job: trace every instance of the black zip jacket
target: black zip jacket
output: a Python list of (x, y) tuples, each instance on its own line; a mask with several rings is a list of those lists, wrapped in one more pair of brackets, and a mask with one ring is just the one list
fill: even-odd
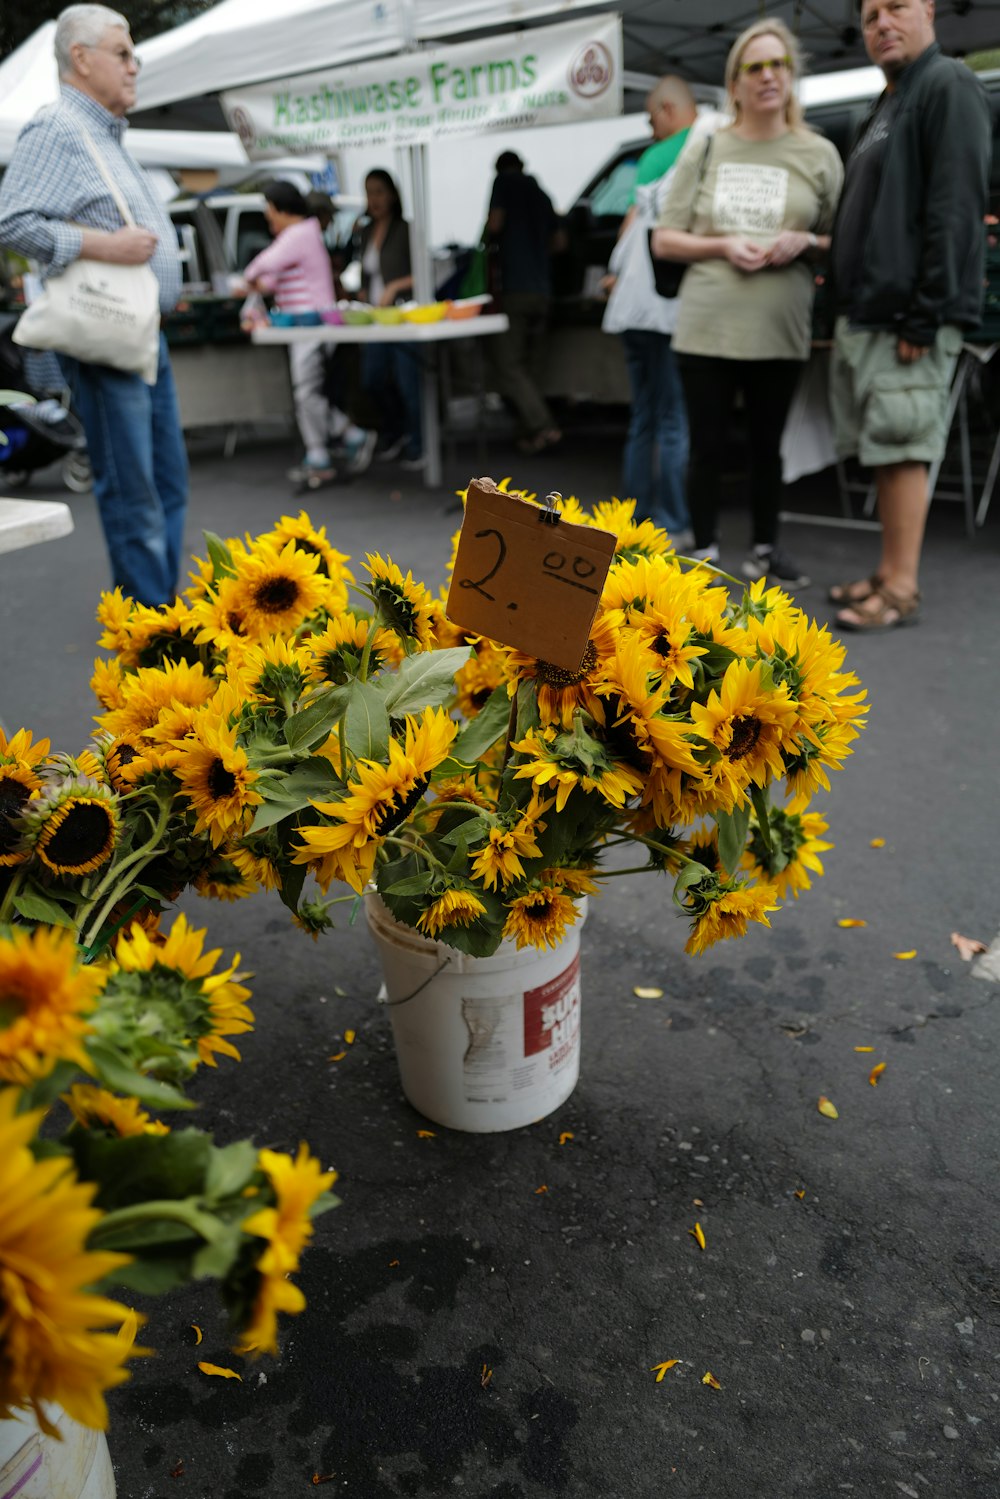
[[(898, 108), (887, 143), (877, 196), (865, 244), (861, 279), (849, 316), (851, 326), (892, 331), (915, 345), (932, 346), (939, 326), (952, 324), (969, 331), (981, 323), (984, 286), (985, 229), (992, 150), (992, 119), (987, 95), (975, 75), (962, 63), (944, 56), (935, 42), (903, 72), (896, 83)], [(858, 137), (862, 136), (878, 104), (863, 122)]]

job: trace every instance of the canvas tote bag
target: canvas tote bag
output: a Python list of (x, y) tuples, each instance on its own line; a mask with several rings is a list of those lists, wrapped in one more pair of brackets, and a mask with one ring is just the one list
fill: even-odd
[[(21, 316), (11, 337), (21, 346), (67, 354), (89, 364), (105, 365), (139, 375), (149, 386), (156, 383), (159, 349), (159, 286), (149, 264), (123, 265), (80, 258), (70, 263), (61, 274), (48, 278), (42, 291)], [(81, 126), (83, 138), (126, 223), (134, 228), (135, 222), (89, 133)]]

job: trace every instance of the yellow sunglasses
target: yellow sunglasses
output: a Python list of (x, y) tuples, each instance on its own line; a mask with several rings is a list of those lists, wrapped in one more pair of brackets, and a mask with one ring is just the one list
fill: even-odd
[(767, 59), (746, 63), (741, 63), (739, 71), (743, 74), (756, 77), (760, 75), (766, 68), (776, 73), (791, 68), (791, 58), (787, 55)]

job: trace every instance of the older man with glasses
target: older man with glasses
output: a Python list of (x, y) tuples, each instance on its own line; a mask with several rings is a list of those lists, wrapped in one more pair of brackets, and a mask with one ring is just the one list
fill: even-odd
[[(182, 284), (174, 227), (140, 168), (125, 148), (126, 112), (135, 106), (138, 65), (125, 16), (99, 4), (80, 4), (62, 11), (55, 32), (55, 50), (61, 83), (59, 103), (38, 113), (21, 131), (0, 190), (0, 243), (40, 263), (43, 276), (56, 276), (76, 259), (135, 265), (148, 262), (159, 284), (161, 312), (174, 307)], [(152, 387), (137, 375), (59, 355), (60, 363), (86, 434), (98, 505), (111, 562), (113, 584), (147, 606), (171, 602), (175, 596), (187, 498), (187, 461), (174, 382), (162, 332), (157, 377)], [(127, 226), (90, 148), (93, 144), (127, 204), (135, 222)]]

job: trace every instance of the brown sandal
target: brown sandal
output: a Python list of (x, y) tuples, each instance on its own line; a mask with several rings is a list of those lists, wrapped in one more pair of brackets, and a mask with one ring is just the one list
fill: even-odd
[(843, 613), (837, 615), (836, 622), (841, 629), (857, 632), (879, 632), (918, 622), (922, 597), (918, 591), (904, 597), (893, 592), (881, 583), (868, 597), (878, 599), (877, 605), (870, 610), (854, 609), (857, 617), (854, 621), (844, 618)]
[(866, 601), (881, 587), (881, 577), (876, 573), (867, 578), (831, 586), (828, 591), (829, 602), (843, 606), (849, 606)]

